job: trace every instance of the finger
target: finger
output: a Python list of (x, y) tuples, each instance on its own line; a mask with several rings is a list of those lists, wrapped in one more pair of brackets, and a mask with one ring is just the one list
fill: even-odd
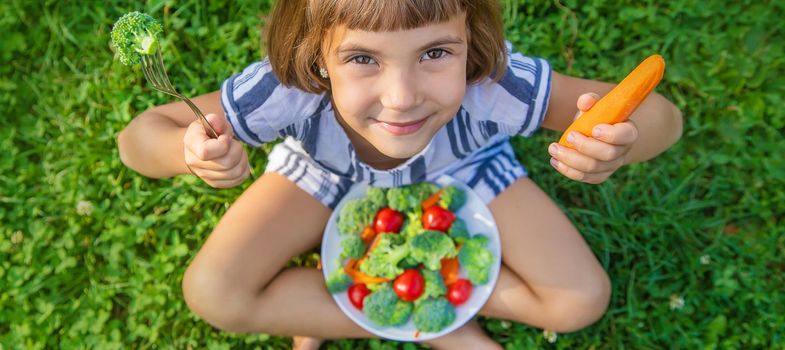
[(236, 180), (225, 180), (220, 181), (210, 182), (207, 184), (214, 188), (231, 188), (241, 184), (245, 179), (240, 180), (240, 179)]
[(233, 130), (230, 123), (228, 123), (226, 119), (216, 114), (210, 114), (205, 115), (205, 117), (210, 124), (215, 130), (219, 135), (224, 135), (233, 136)]
[(593, 184), (598, 184), (605, 181), (613, 172), (612, 171), (592, 174), (586, 173), (570, 167), (567, 165), (551, 157), (551, 165), (560, 173), (566, 177), (576, 181), (588, 183)]
[(624, 122), (618, 123), (612, 125), (608, 124), (600, 124), (594, 127), (592, 131), (592, 136), (597, 139), (604, 142), (615, 145), (631, 145), (636, 142), (639, 136), (639, 131), (633, 122), (628, 121)]
[(577, 150), (564, 147), (555, 143), (553, 143), (549, 148), (549, 152), (554, 159), (573, 169), (589, 174), (601, 173), (603, 172), (614, 171), (621, 167), (624, 163), (624, 158), (620, 157), (609, 161), (600, 160), (586, 155)]
[[(215, 143), (215, 139), (210, 138), (206, 132), (200, 121), (196, 120), (189, 124), (185, 134), (184, 135), (183, 140), (186, 152), (186, 158), (188, 153), (195, 155), (197, 159), (206, 160), (212, 157), (215, 157), (215, 150), (206, 149), (204, 144), (209, 141), (214, 149), (217, 145)], [(209, 150), (212, 154), (206, 154)]]
[(194, 153), (198, 145), (210, 139), (199, 122), (198, 121), (194, 121), (189, 124), (183, 137), (183, 142), (185, 146), (186, 150)]
[(240, 164), (236, 167), (219, 171), (196, 167), (192, 167), (192, 169), (196, 175), (203, 179), (206, 182), (225, 181), (229, 181), (244, 178), (248, 175), (246, 174), (250, 168), (245, 164)]
[(227, 188), (236, 186), (240, 184), (246, 180), (250, 175), (250, 166), (246, 163), (246, 165), (238, 168), (239, 169), (238, 176), (233, 178), (217, 179), (203, 179), (206, 183), (212, 187), (217, 188)]
[[(630, 147), (629, 145), (615, 145), (593, 138), (585, 136), (578, 132), (572, 132), (567, 135), (568, 141), (578, 152), (601, 161), (613, 161), (623, 156), (629, 151)], [(570, 149), (567, 147), (563, 147), (560, 145), (556, 145), (561, 148)]]
[[(223, 156), (209, 160), (204, 160), (194, 153), (187, 152), (186, 157), (186, 162), (192, 167), (196, 167), (209, 170), (222, 171), (236, 167), (243, 159), (247, 159), (244, 148), (240, 142), (235, 140), (230, 140), (230, 145), (228, 151)], [(223, 135), (213, 141), (219, 141), (227, 136)]]
[(215, 168), (216, 164), (213, 162), (203, 162), (191, 167), (194, 173), (207, 182), (210, 181), (226, 181), (236, 179), (245, 179), (250, 173), (250, 165), (246, 155), (244, 152), (236, 166), (229, 168), (221, 168), (217, 170), (211, 168), (201, 167), (206, 165)]
[(228, 154), (232, 146), (233, 141), (229, 135), (222, 135), (215, 139), (209, 138), (198, 144), (192, 146), (189, 150), (201, 161), (209, 161), (221, 158)]
[(579, 110), (584, 112), (590, 109), (601, 97), (597, 94), (592, 92), (590, 93), (585, 93), (579, 96), (576, 105)]

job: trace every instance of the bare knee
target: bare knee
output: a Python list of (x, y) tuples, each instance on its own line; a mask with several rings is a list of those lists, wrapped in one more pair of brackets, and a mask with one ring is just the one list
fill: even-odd
[(187, 269), (183, 277), (182, 288), (184, 299), (191, 311), (208, 323), (221, 330), (240, 333), (252, 331), (252, 323), (249, 310), (254, 300), (252, 291), (240, 289), (237, 283), (233, 283), (218, 269), (198, 263), (192, 263)]
[(571, 332), (579, 330), (588, 326), (594, 323), (602, 317), (607, 309), (611, 295), (611, 284), (607, 275), (603, 273), (589, 283), (586, 283), (579, 288), (569, 291), (545, 297), (545, 303), (544, 308), (548, 313), (546, 329), (558, 332)]

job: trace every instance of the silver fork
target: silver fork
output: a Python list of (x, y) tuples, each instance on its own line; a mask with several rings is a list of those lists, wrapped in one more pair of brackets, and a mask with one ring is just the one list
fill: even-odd
[[(218, 138), (218, 134), (212, 126), (207, 120), (201, 111), (190, 99), (176, 91), (168, 78), (159, 48), (153, 56), (149, 55), (142, 55), (141, 65), (145, 76), (154, 89), (178, 98), (185, 102), (192, 110), (198, 118), (209, 137), (214, 139)], [(253, 170), (249, 168), (252, 181), (256, 180)]]
[(153, 56), (142, 54), (141, 64), (145, 77), (154, 89), (178, 98), (185, 102), (192, 110), (200, 121), (206, 132), (213, 139), (218, 138), (218, 134), (212, 126), (207, 120), (202, 112), (190, 99), (176, 91), (168, 78), (159, 48)]

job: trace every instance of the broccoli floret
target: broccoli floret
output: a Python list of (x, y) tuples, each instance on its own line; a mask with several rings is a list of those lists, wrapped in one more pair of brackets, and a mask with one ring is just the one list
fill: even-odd
[(425, 299), (416, 303), (412, 315), (413, 321), (418, 330), (426, 332), (438, 332), (450, 325), (456, 319), (456, 313), (454, 308), (447, 299), (441, 297), (437, 298), (431, 298)]
[(439, 270), (441, 267), (441, 258), (455, 257), (457, 253), (454, 242), (447, 235), (441, 232), (427, 230), (422, 233), (412, 238), (409, 242), (412, 257), (416, 260), (424, 264), (427, 269), (434, 270)]
[(409, 249), (402, 237), (397, 234), (385, 233), (378, 237), (379, 241), (366, 260), (359, 267), (360, 271), (370, 276), (383, 277), (392, 279), (403, 272), (403, 268), (399, 267), (398, 264), (409, 255)]
[(339, 267), (328, 275), (326, 282), (327, 288), (330, 293), (337, 293), (347, 289), (353, 282), (351, 278), (345, 272), (344, 267)]
[(449, 236), (457, 243), (463, 243), (469, 239), (470, 235), (466, 226), (466, 222), (457, 216), (452, 223), (448, 231)]
[(391, 316), (389, 323), (392, 326), (397, 326), (405, 324), (409, 319), (412, 313), (413, 309), (413, 303), (409, 302), (406, 302), (402, 300), (398, 300), (395, 305), (394, 313)]
[(378, 290), (385, 286), (385, 283), (370, 283), (365, 285), (371, 292), (379, 291)]
[(366, 199), (361, 198), (348, 201), (341, 211), (337, 220), (339, 232), (343, 235), (352, 234), (359, 235), (365, 227), (371, 225), (378, 209), (380, 209)]
[(472, 284), (481, 285), (488, 282), (488, 274), (494, 262), (493, 254), (485, 247), (488, 241), (487, 237), (483, 235), (476, 235), (466, 241), (458, 254), (459, 264), (466, 269), (468, 277)]
[(466, 193), (462, 190), (454, 186), (448, 186), (442, 189), (442, 193), (440, 197), (439, 204), (440, 206), (453, 212), (457, 212), (466, 202)]
[(420, 262), (413, 258), (409, 255), (400, 262), (399, 265), (402, 269), (415, 268), (419, 266)]
[(422, 210), (414, 210), (406, 213), (407, 217), (403, 227), (399, 234), (409, 239), (419, 234), (425, 230), (422, 226)]
[(367, 191), (367, 197), (369, 201), (372, 205), (378, 209), (382, 208), (387, 206), (386, 190), (384, 188), (376, 187), (369, 187)]
[(159, 22), (149, 15), (136, 11), (126, 14), (117, 20), (114, 25), (111, 34), (111, 40), (117, 51), (118, 56), (122, 64), (130, 66), (137, 64), (141, 61), (141, 55), (153, 55), (159, 45), (159, 37), (162, 32), (162, 27)]
[(419, 210), (421, 203), (439, 189), (436, 186), (430, 183), (419, 183), (407, 186), (391, 188), (387, 190), (387, 196), (388, 206), (400, 212), (406, 212), (414, 210)]
[(425, 287), (422, 295), (417, 300), (423, 300), (429, 298), (436, 298), (441, 296), (447, 293), (447, 289), (445, 285), (444, 281), (441, 275), (438, 271), (423, 269), (421, 273), (424, 279)]
[(360, 236), (355, 234), (356, 235), (346, 235), (340, 242), (343, 249), (341, 255), (342, 258), (347, 258), (360, 259), (364, 255), (366, 248), (365, 244)]
[(412, 310), (412, 304), (399, 299), (397, 295), (392, 288), (391, 283), (386, 283), (370, 294), (364, 299), (363, 312), (370, 320), (382, 326), (396, 326), (407, 322)]

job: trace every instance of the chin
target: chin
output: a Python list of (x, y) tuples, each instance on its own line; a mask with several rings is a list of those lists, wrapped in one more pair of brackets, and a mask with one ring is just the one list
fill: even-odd
[(434, 135), (430, 133), (429, 126), (426, 122), (425, 127), (414, 133), (409, 135), (393, 135), (384, 130), (378, 129), (375, 138), (374, 147), (381, 153), (388, 157), (399, 159), (408, 159), (420, 152), (427, 146)]

